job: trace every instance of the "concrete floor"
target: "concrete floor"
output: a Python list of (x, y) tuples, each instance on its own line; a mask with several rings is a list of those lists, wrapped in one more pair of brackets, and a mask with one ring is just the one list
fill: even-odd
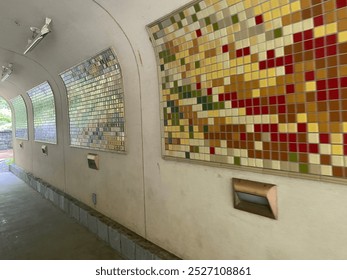
[(113, 249), (75, 221), (37, 193), (14, 175), (8, 172), (0, 173), (0, 259), (5, 260), (17, 260), (21, 259), (42, 260), (57, 260), (61, 259), (70, 260), (77, 260), (122, 259)]

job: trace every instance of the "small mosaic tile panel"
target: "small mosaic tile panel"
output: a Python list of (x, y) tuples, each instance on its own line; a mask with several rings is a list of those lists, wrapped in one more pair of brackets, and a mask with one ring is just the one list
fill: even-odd
[(161, 118), (164, 156), (270, 169), (343, 178), (347, 178), (347, 0), (204, 0), (197, 1), (166, 17), (148, 26), (157, 55), (161, 94)]
[(33, 107), (34, 123), (34, 137), (35, 141), (45, 142), (57, 144), (56, 127), (56, 116), (54, 96), (51, 87), (47, 81), (37, 86), (27, 92), (32, 102)]
[(28, 125), (27, 114), (27, 110), (23, 97), (19, 95), (11, 100), (12, 106), (13, 104), (15, 119), (15, 137), (18, 139), (28, 140)]
[(69, 106), (70, 128), (70, 132), (71, 146), (121, 152), (125, 151), (125, 126), (124, 103), (124, 93), (121, 69), (118, 61), (112, 49), (108, 49), (61, 74), (67, 90)]

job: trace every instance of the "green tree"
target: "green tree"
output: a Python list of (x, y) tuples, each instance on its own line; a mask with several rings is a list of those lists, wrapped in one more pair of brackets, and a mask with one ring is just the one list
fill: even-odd
[(12, 124), (11, 115), (11, 110), (8, 104), (4, 99), (0, 97), (0, 131), (11, 129)]

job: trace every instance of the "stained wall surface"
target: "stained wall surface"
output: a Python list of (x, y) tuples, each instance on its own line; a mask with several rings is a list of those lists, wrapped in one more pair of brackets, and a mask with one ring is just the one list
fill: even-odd
[[(0, 94), (8, 100), (22, 94), (28, 110), (29, 141), (14, 139), (14, 147), (16, 164), (108, 216), (142, 236), (182, 258), (191, 259), (346, 259), (347, 226), (342, 222), (347, 214), (344, 198), (347, 194), (345, 183), (345, 146), (344, 109), (345, 65), (344, 58), (346, 2), (336, 0), (320, 1), (257, 1), (209, 0), (190, 2), (184, 0), (142, 1), (60, 1), (50, 2), (38, 0), (24, 4), (17, 0), (7, 0), (0, 3), (0, 63), (12, 61), (17, 70), (0, 88)], [(68, 89), (59, 75), (112, 47), (120, 65), (124, 91), (125, 153), (111, 153), (102, 149), (71, 147)], [(274, 220), (233, 209), (231, 185), (232, 178), (247, 179), (277, 185), (279, 216)], [(40, 143), (34, 141), (32, 104), (24, 93), (45, 81), (51, 85), (56, 104), (57, 144), (48, 145), (48, 156), (42, 155)], [(49, 15), (53, 19), (52, 32), (30, 53), (22, 55), (29, 27), (43, 24), (42, 19)], [(97, 153), (100, 158), (100, 170), (88, 169), (87, 153)], [(91, 193), (97, 193), (98, 203), (93, 207)]]

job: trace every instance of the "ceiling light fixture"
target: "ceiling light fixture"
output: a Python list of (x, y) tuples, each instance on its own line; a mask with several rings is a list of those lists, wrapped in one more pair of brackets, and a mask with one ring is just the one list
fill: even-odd
[(12, 66), (14, 65), (10, 63), (9, 62), (8, 66), (2, 66), (2, 71), (1, 82), (4, 82), (11, 74), (13, 70)]
[(49, 28), (49, 26), (52, 21), (50, 18), (47, 18), (46, 17), (44, 26), (40, 29), (35, 27), (30, 27), (30, 29), (32, 32), (32, 38), (28, 40), (28, 45), (27, 45), (25, 50), (24, 53), (25, 54), (29, 52), (35, 48), (38, 44), (47, 34), (51, 32), (51, 31)]

